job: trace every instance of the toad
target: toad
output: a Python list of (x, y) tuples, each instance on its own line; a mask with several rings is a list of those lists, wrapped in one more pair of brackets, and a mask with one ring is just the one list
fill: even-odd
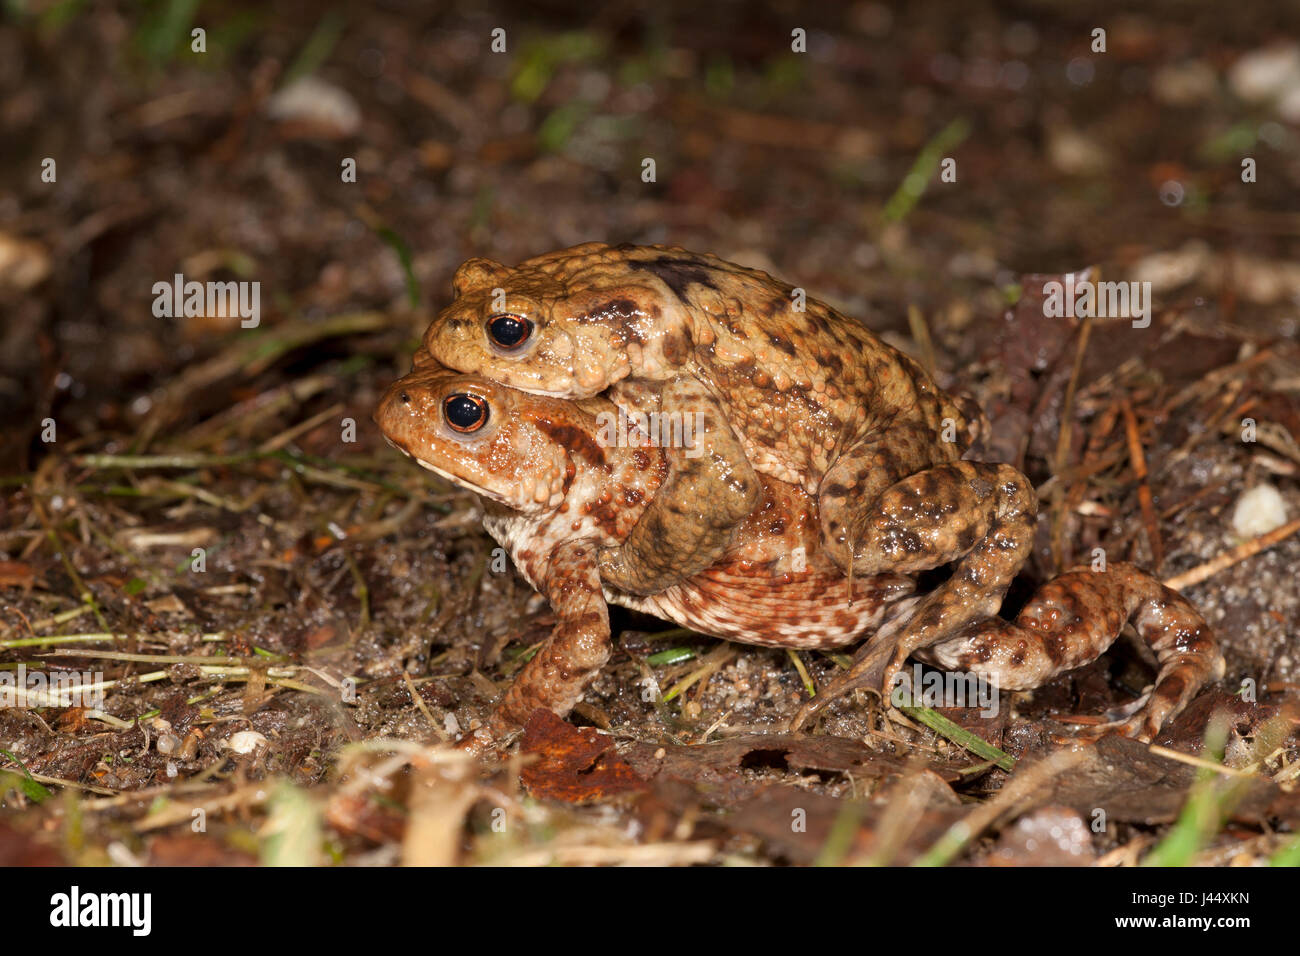
[(798, 486), (814, 501), (823, 555), (850, 576), (916, 572), (952, 564), (954, 573), (915, 605), (892, 647), (878, 641), (815, 707), (856, 685), (887, 686), (910, 652), (929, 647), (996, 613), (1008, 587), (1030, 552), (1037, 503), (1029, 479), (1008, 465), (961, 460), (983, 418), (971, 402), (945, 393), (919, 365), (863, 325), (765, 273), (678, 248), (592, 243), (529, 259), (513, 268), (480, 257), (463, 263), (452, 281), (456, 298), (430, 325), (414, 361), (476, 374), (526, 392), (578, 400), (603, 394), (626, 412), (686, 423), (698, 434), (693, 457), (677, 446), (668, 448), (669, 471), (662, 487), (621, 544), (599, 548), (600, 578), (623, 592), (650, 596), (715, 564), (762, 495), (762, 476)]
[[(702, 633), (751, 644), (812, 649), (840, 647), (870, 635), (884, 643), (925, 599), (914, 596), (914, 579), (905, 567), (847, 577), (828, 552), (815, 498), (802, 485), (759, 474), (755, 501), (715, 563), (653, 594), (643, 595), (602, 578), (601, 550), (623, 545), (671, 482), (671, 462), (653, 436), (621, 421), (618, 408), (607, 397), (568, 400), (525, 393), (478, 376), (443, 369), (427, 360), (387, 390), (374, 416), (387, 440), (425, 468), (477, 493), (485, 504), (484, 528), (506, 549), (523, 576), (549, 600), (557, 620), (553, 632), (508, 689), (485, 726), (461, 742), (475, 751), (506, 741), (539, 706), (565, 716), (610, 657), (609, 602), (652, 614)], [(1129, 621), (1154, 651), (1160, 667), (1154, 688), (1135, 715), (1108, 727), (1149, 740), (1168, 717), (1180, 711), (1221, 662), (1209, 629), (1187, 601), (1129, 564), (1113, 564), (1106, 572), (1072, 569), (1042, 587), (1012, 622), (991, 616), (923, 650), (917, 655), (943, 666), (970, 671), (1005, 689), (1029, 688), (1099, 657)], [(721, 423), (705, 422), (705, 433)]]

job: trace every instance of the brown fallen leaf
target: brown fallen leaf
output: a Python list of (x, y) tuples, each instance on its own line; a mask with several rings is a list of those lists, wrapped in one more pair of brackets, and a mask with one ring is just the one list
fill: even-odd
[(29, 834), (0, 821), (0, 866), (7, 867), (50, 866), (64, 866), (65, 862), (58, 851), (53, 847), (36, 839)]
[(35, 584), (41, 583), (34, 569), (28, 563), (16, 561), (0, 561), (0, 588), (9, 587), (20, 587), (29, 592)]
[(613, 751), (614, 740), (590, 728), (575, 728), (548, 710), (540, 708), (533, 713), (525, 727), (521, 748), (523, 753), (538, 757), (521, 771), (521, 781), (534, 797), (573, 803), (589, 803), (644, 792), (648, 789), (647, 782)]
[(1196, 697), (1180, 715), (1161, 731), (1155, 742), (1164, 746), (1198, 756), (1204, 748), (1204, 735), (1211, 718), (1216, 713), (1226, 713), (1239, 736), (1249, 736), (1279, 713), (1277, 707), (1247, 701), (1237, 695), (1227, 693), (1218, 688), (1212, 688)]
[(326, 808), (326, 821), (342, 834), (359, 836), (376, 844), (382, 844), (402, 839), (407, 823), (406, 816), (389, 803), (380, 802), (375, 795), (367, 792), (342, 792), (329, 799)]
[(155, 866), (178, 867), (240, 867), (257, 865), (255, 855), (230, 848), (216, 839), (188, 833), (160, 834), (151, 839), (148, 847), (149, 863)]
[[(840, 864), (869, 860), (885, 835), (880, 827), (886, 808), (875, 804), (856, 803), (791, 787), (777, 785), (765, 788), (722, 819), (729, 829), (761, 838), (770, 850), (792, 863), (809, 864), (818, 861)], [(950, 806), (924, 810), (915, 818), (909, 834), (888, 862), (894, 865), (906, 865), (931, 846), (954, 824), (970, 811), (967, 807)], [(837, 846), (829, 844), (838, 825), (855, 818), (855, 823), (847, 838), (836, 838)]]
[[(750, 796), (756, 786), (737, 775), (740, 770), (818, 771), (846, 773), (858, 778), (881, 778), (903, 773), (907, 765), (906, 759), (872, 750), (857, 740), (824, 735), (812, 736), (801, 734), (757, 734), (691, 746), (634, 743), (625, 750), (625, 757), (635, 770), (645, 777), (673, 777), (728, 788), (740, 787), (742, 797)], [(929, 768), (948, 783), (961, 779), (960, 771), (965, 765), (951, 765), (935, 762)]]
[[(1177, 818), (1196, 776), (1196, 767), (1151, 752), (1145, 743), (1110, 734), (1087, 748), (1085, 759), (1068, 774), (1057, 778), (1043, 790), (1037, 803), (1041, 806), (1058, 805), (1074, 809), (1090, 821), (1097, 810), (1103, 811), (1108, 821), (1153, 825), (1171, 822)], [(1262, 818), (1278, 790), (1277, 785), (1266, 779), (1259, 779), (1242, 795), (1233, 812), (1233, 818), (1246, 822), (1256, 822)], [(1033, 765), (1031, 761), (1021, 761), (1016, 772)]]

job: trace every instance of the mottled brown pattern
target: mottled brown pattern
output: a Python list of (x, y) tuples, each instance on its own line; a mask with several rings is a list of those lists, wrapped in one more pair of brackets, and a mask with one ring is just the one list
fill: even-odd
[(1223, 660), (1201, 616), (1188, 601), (1130, 563), (1115, 563), (1098, 572), (1086, 567), (1071, 569), (1041, 587), (1011, 623), (995, 617), (968, 628), (964, 633), (924, 650), (918, 655), (942, 667), (970, 670), (1002, 689), (1028, 689), (1096, 659), (1113, 643), (1126, 623), (1130, 623), (1155, 652), (1160, 669), (1146, 704), (1128, 719), (1090, 729), (1090, 736), (1115, 731), (1150, 741), (1170, 717), (1180, 712), (1205, 682), (1223, 675)]
[(623, 544), (605, 549), (600, 556), (601, 576), (607, 583), (631, 594), (652, 595), (695, 575), (715, 563), (731, 541), (738, 524), (753, 512), (761, 493), (761, 480), (748, 463), (738, 440), (716, 403), (693, 378), (679, 378), (663, 387), (662, 409), (692, 408), (691, 448), (673, 447), (664, 450), (670, 467), (667, 480)]
[[(510, 548), (526, 577), (550, 595), (550, 556), (560, 545), (585, 540), (582, 558), (594, 562), (607, 598), (719, 636), (789, 647), (836, 647), (879, 627), (849, 673), (800, 711), (797, 728), (839, 693), (861, 684), (885, 686), (909, 654), (953, 646), (951, 661), (1007, 675), (1078, 666), (1080, 649), (1108, 645), (1128, 614), (1169, 663), (1136, 731), (1176, 712), (1214, 669), (1214, 641), (1187, 603), (1129, 565), (1096, 581), (1064, 576), (1004, 631), (995, 613), (1031, 547), (1037, 501), (1027, 479), (1010, 466), (960, 460), (986, 425), (970, 401), (945, 394), (915, 362), (815, 299), (795, 313), (787, 286), (764, 274), (681, 249), (589, 244), (531, 259), (515, 268), (473, 259), (456, 274), (457, 301), (431, 325), (400, 403), (386, 398), (380, 414), (389, 439), (425, 464), (479, 491), (505, 509), (490, 510), (487, 528)], [(698, 424), (696, 448), (602, 449), (592, 436), (596, 415), (612, 412), (611, 402), (626, 413), (655, 414)], [(436, 424), (439, 398), (453, 385), (490, 399), (494, 414), (484, 434), (468, 438), (420, 428), (421, 413)], [(505, 289), (505, 310), (529, 319), (533, 334), (519, 349), (497, 349), (485, 338), (495, 288)], [(910, 599), (911, 575), (951, 563), (953, 573), (931, 593)], [(587, 610), (569, 623), (586, 633), (595, 627)], [(809, 560), (806, 569), (792, 566), (795, 549)], [(440, 362), (474, 375), (442, 370)]]
[[(785, 647), (828, 648), (852, 643), (894, 614), (914, 588), (909, 577), (891, 572), (858, 576), (851, 585), (822, 549), (815, 504), (801, 487), (754, 476), (754, 495), (739, 523), (729, 528), (723, 559), (651, 596), (638, 595), (601, 576), (602, 560), (632, 535), (651, 528), (667, 565), (673, 563), (677, 528), (701, 520), (693, 513), (644, 521), (643, 514), (668, 479), (698, 481), (697, 494), (714, 495), (722, 485), (737, 486), (736, 476), (716, 474), (718, 456), (703, 455), (670, 472), (666, 448), (606, 446), (598, 465), (590, 451), (599, 415), (613, 407), (604, 401), (568, 402), (528, 394), (425, 364), (389, 389), (375, 415), (389, 440), (420, 462), (486, 497), (485, 526), (509, 551), (523, 575), (548, 597), (558, 620), (553, 636), (521, 673), (499, 705), (488, 727), (465, 743), (473, 749), (507, 738), (538, 705), (566, 714), (607, 657), (609, 636), (606, 599), (664, 617), (702, 632), (751, 643)], [(439, 419), (445, 396), (462, 391), (482, 396), (489, 403), (489, 425), (480, 436), (450, 432)], [(553, 481), (538, 481), (538, 475), (567, 476), (552, 494)]]
[[(669, 247), (589, 243), (530, 259), (513, 268), (477, 258), (460, 269), (454, 281), (459, 297), (428, 329), (422, 351), (447, 366), (530, 391), (572, 398), (590, 397), (604, 390), (626, 411), (647, 411), (645, 385), (664, 389), (654, 406), (672, 414), (719, 407), (739, 438), (722, 467), (735, 473), (746, 469), (803, 486), (840, 525), (842, 511), (868, 511), (875, 496), (839, 500), (822, 482), (841, 460), (855, 469), (875, 463), (892, 481), (959, 457), (969, 437), (965, 403), (943, 393), (920, 367), (863, 326), (810, 297), (803, 312), (794, 311), (789, 284), (714, 257)], [(728, 538), (713, 531), (744, 516), (735, 499), (719, 498), (717, 513), (708, 513), (709, 501), (686, 499), (697, 483), (673, 479), (650, 507), (646, 520), (657, 529), (665, 526), (664, 513), (699, 512), (703, 531), (692, 541), (686, 528), (675, 532), (689, 559), (681, 564), (678, 580), (709, 564), (724, 551)], [(508, 310), (532, 321), (534, 333), (524, 347), (506, 352), (493, 348), (485, 332), (495, 288), (506, 289)], [(671, 579), (652, 555), (627, 553), (647, 542), (642, 534), (608, 562), (623, 583), (645, 594), (663, 589)], [(954, 419), (960, 440), (948, 445), (935, 440), (944, 418)], [(685, 376), (699, 384), (697, 393), (669, 393), (668, 384)], [(831, 550), (832, 560), (846, 569), (853, 557), (842, 548)], [(928, 436), (925, 449), (905, 440), (915, 432)], [(901, 443), (910, 446), (900, 455), (885, 455), (881, 450)], [(679, 455), (671, 461), (673, 469), (686, 466)], [(830, 487), (861, 488), (835, 480)]]
[(537, 427), (559, 445), (582, 456), (590, 464), (603, 468), (607, 467), (605, 453), (591, 433), (566, 422), (556, 421), (544, 414), (532, 419)]

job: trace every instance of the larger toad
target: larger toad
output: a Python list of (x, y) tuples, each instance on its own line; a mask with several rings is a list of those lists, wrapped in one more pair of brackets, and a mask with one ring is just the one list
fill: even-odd
[[(425, 467), (483, 496), (486, 529), (508, 550), (520, 571), (550, 602), (557, 618), (554, 632), (507, 691), (484, 729), (465, 743), (475, 749), (502, 742), (539, 706), (566, 715), (611, 653), (607, 601), (648, 612), (701, 632), (753, 644), (805, 648), (834, 648), (874, 634), (873, 642), (893, 646), (890, 637), (917, 604), (912, 576), (897, 570), (847, 578), (827, 554), (814, 499), (802, 486), (762, 476), (755, 505), (740, 523), (724, 554), (713, 565), (652, 595), (638, 595), (602, 578), (599, 552), (625, 542), (664, 490), (669, 467), (663, 450), (635, 431), (611, 431), (616, 408), (603, 397), (573, 401), (530, 395), (475, 377), (425, 364), (391, 386), (374, 416), (388, 440)], [(992, 616), (922, 651), (931, 662), (972, 672), (1003, 688), (1028, 688), (1098, 657), (1130, 621), (1155, 651), (1161, 669), (1146, 705), (1116, 729), (1150, 739), (1167, 717), (1179, 711), (1220, 663), (1205, 622), (1185, 600), (1130, 565), (1116, 564), (1103, 573), (1078, 568), (1043, 586), (1012, 623)]]

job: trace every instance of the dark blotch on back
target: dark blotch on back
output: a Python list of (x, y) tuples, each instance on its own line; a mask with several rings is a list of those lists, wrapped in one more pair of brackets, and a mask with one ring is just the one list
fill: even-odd
[(691, 283), (697, 283), (711, 289), (716, 289), (711, 276), (711, 272), (706, 263), (696, 260), (668, 257), (659, 257), (652, 260), (633, 260), (628, 264), (635, 270), (646, 271), (661, 279), (683, 303), (687, 303), (686, 290)]
[(665, 334), (662, 343), (663, 355), (668, 362), (674, 365), (684, 365), (689, 356), (682, 336), (674, 333)]
[(638, 329), (637, 324), (631, 320), (643, 314), (635, 302), (625, 298), (608, 301), (595, 307), (584, 314), (576, 317), (575, 321), (585, 323), (594, 323), (614, 326), (623, 330), (627, 339), (642, 345), (645, 341)]
[(605, 452), (591, 434), (570, 424), (556, 421), (544, 417), (540, 417), (535, 420), (537, 426), (541, 431), (558, 444), (581, 456), (593, 465), (603, 468), (607, 467)]
[(791, 357), (795, 357), (795, 347), (789, 340), (781, 336), (773, 334), (769, 340), (772, 346), (778, 349)]
[(626, 319), (641, 314), (640, 310), (634, 302), (629, 299), (622, 298), (609, 301), (593, 308), (586, 315), (579, 317), (579, 321), (594, 321), (599, 322), (612, 317)]

